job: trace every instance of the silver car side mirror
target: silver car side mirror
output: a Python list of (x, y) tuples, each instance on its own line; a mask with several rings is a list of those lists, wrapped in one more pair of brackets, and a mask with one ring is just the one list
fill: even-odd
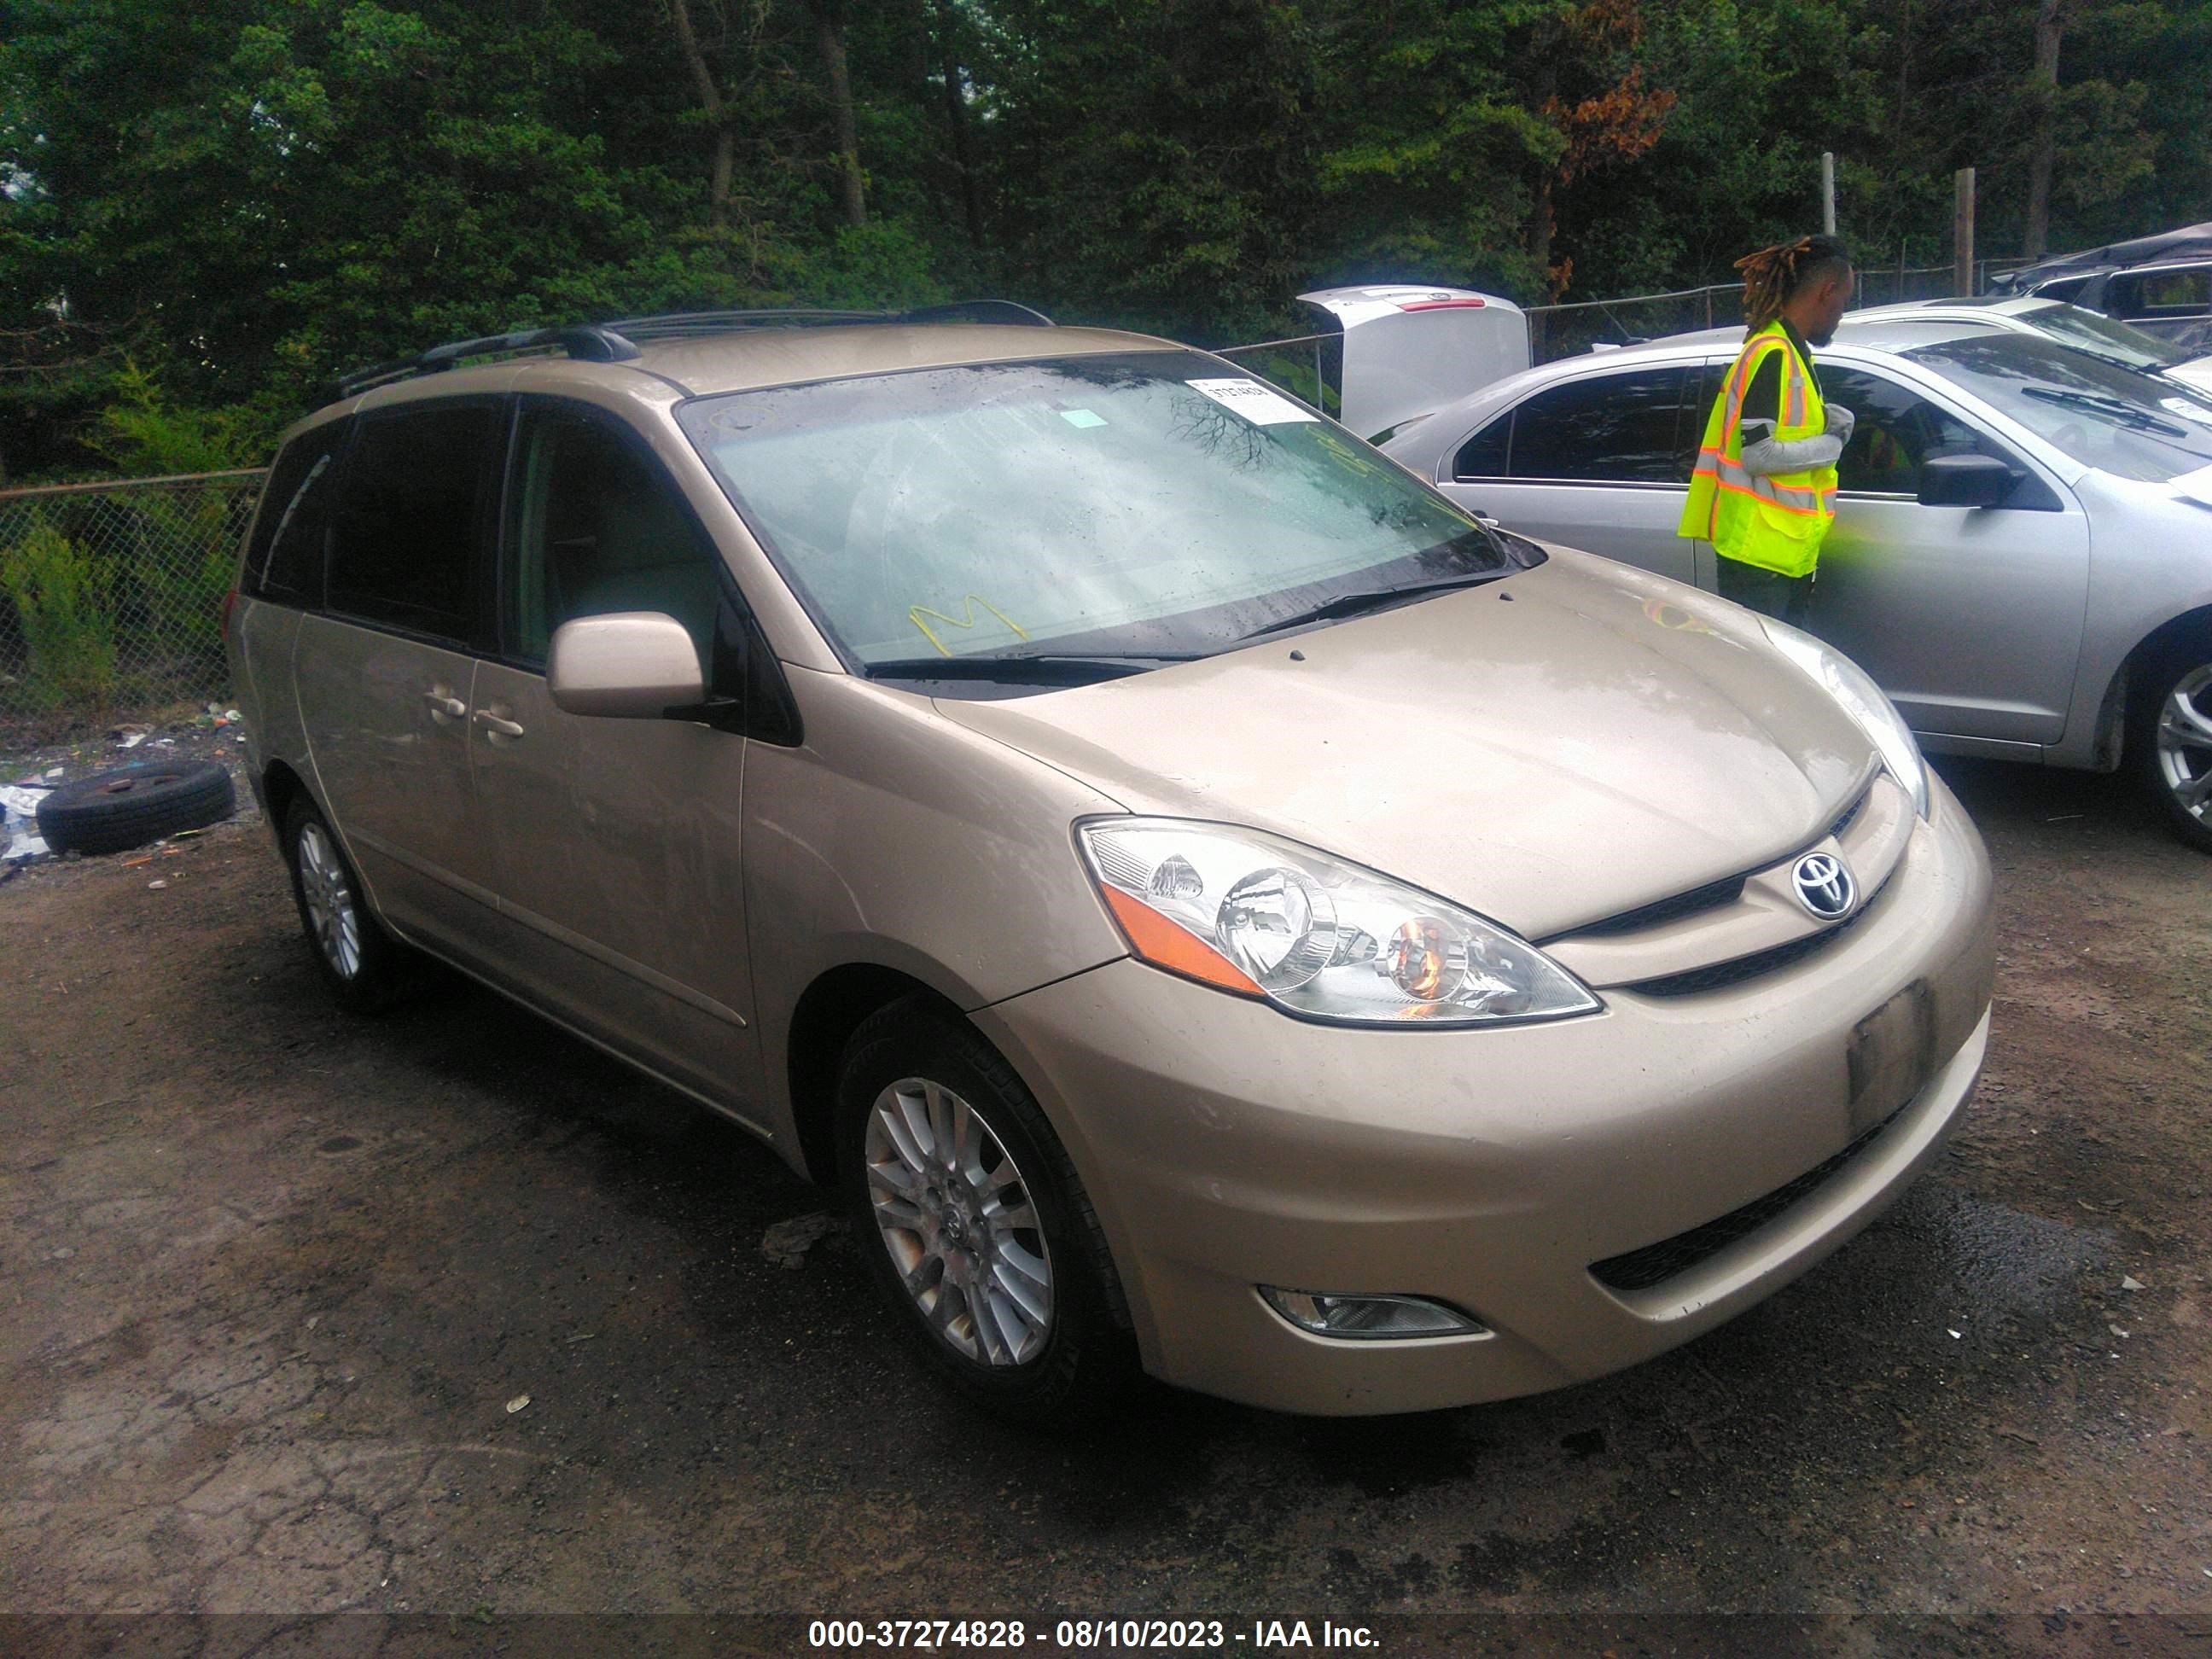
[(552, 636), (547, 666), (548, 691), (556, 707), (574, 715), (659, 720), (672, 708), (701, 705), (705, 696), (698, 652), (689, 632), (672, 617), (658, 612), (626, 612), (578, 618), (562, 625)]

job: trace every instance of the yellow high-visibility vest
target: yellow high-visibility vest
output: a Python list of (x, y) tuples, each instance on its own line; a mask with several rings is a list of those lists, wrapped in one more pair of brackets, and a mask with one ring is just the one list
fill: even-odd
[(1837, 473), (1833, 465), (1772, 475), (1754, 475), (1744, 470), (1741, 460), (1743, 399), (1759, 364), (1771, 353), (1782, 354), (1782, 407), (1775, 436), (1785, 441), (1821, 435), (1826, 430), (1825, 405), (1805, 364), (1778, 320), (1750, 335), (1709, 416), (1678, 535), (1710, 541), (1722, 556), (1790, 577), (1804, 576), (1814, 569), (1821, 543), (1833, 520)]

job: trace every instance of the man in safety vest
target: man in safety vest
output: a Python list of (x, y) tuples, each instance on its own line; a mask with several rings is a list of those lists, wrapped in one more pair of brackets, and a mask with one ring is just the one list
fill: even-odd
[(1759, 251), (1736, 263), (1745, 275), (1747, 338), (1709, 416), (1678, 534), (1711, 542), (1717, 552), (1722, 596), (1799, 627), (1808, 623), (1819, 548), (1834, 519), (1837, 460), (1851, 435), (1855, 418), (1848, 409), (1825, 401), (1809, 348), (1829, 344), (1853, 292), (1854, 273), (1849, 256), (1837, 239), (1820, 234)]

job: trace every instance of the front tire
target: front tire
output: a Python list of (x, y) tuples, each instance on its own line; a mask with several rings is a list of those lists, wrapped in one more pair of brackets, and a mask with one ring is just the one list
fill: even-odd
[(368, 910), (362, 884), (321, 813), (304, 797), (293, 803), (284, 822), (283, 847), (301, 927), (327, 990), (343, 1009), (362, 1013), (381, 1012), (403, 994), (409, 979), (408, 952), (383, 930)]
[(2132, 758), (2138, 780), (2161, 810), (2177, 836), (2197, 850), (2212, 854), (2212, 641), (2201, 641), (2160, 658), (2145, 677), (2144, 696), (2133, 700)]
[(839, 1075), (837, 1152), (840, 1180), (860, 1248), (903, 1337), (920, 1358), (970, 1398), (1018, 1420), (1064, 1428), (1096, 1418), (1116, 1399), (1134, 1369), (1133, 1343), (1116, 1313), (1120, 1294), (1101, 1228), (1063, 1148), (1018, 1074), (970, 1029), (918, 998), (891, 1006), (866, 1021), (848, 1042)]

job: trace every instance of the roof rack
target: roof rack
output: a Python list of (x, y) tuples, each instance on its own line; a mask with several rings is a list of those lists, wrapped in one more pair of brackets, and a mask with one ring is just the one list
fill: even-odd
[(709, 336), (757, 328), (969, 321), (1053, 327), (1053, 319), (1033, 308), (1009, 301), (985, 299), (939, 304), (896, 312), (801, 308), (708, 311), (641, 315), (599, 323), (537, 328), (441, 343), (412, 356), (372, 366), (343, 376), (337, 383), (337, 398), (348, 398), (380, 386), (453, 368), (465, 359), (562, 351), (573, 360), (605, 362), (630, 362), (641, 356), (637, 342)]

